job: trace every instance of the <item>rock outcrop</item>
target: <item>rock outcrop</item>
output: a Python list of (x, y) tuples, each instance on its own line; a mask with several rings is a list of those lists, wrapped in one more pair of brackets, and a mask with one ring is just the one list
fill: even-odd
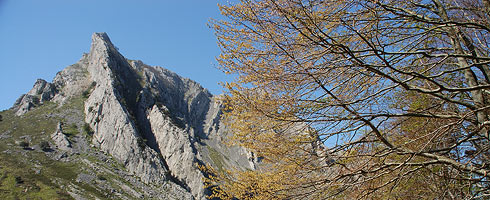
[(69, 151), (72, 147), (72, 145), (68, 138), (63, 132), (62, 123), (60, 123), (62, 122), (58, 123), (56, 131), (51, 135), (51, 139), (52, 139), (56, 146), (56, 148), (66, 151)]
[[(149, 66), (140, 61), (128, 60), (121, 55), (112, 43), (106, 33), (93, 33), (90, 52), (83, 55), (80, 61), (58, 73), (51, 84), (39, 79), (30, 92), (20, 98), (13, 107), (18, 115), (22, 115), (37, 105), (47, 101), (55, 102), (61, 105), (69, 99), (81, 96), (85, 98), (84, 106), (85, 122), (93, 131), (92, 144), (121, 163), (128, 172), (138, 177), (144, 182), (181, 197), (191, 197), (195, 199), (205, 199), (205, 190), (202, 178), (206, 175), (198, 169), (197, 164), (209, 164), (218, 169), (235, 167), (239, 168), (254, 169), (256, 164), (249, 152), (240, 147), (229, 147), (223, 143), (229, 133), (221, 122), (222, 106), (220, 101), (197, 83), (163, 68)], [(68, 148), (63, 134), (61, 128), (52, 136), (56, 144)]]
[(57, 91), (56, 87), (53, 84), (49, 83), (42, 79), (38, 79), (35, 83), (33, 87), (28, 93), (23, 95), (19, 98), (18, 98), (14, 104), (14, 108), (18, 109), (17, 110), (16, 115), (20, 116), (21, 115), (27, 112), (36, 106), (50, 100), (56, 95)]

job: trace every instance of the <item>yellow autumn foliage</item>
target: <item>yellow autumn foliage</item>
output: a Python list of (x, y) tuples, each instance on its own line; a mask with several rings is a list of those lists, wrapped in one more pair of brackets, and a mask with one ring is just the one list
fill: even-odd
[(226, 124), (233, 132), (230, 144), (244, 146), (263, 160), (255, 170), (233, 169), (219, 173), (208, 167), (202, 167), (208, 172), (207, 185), (215, 197), (224, 199), (484, 199), (490, 195), (489, 109), (490, 101), (490, 3), (486, 0), (389, 0), (242, 0), (228, 5), (219, 5), (225, 20), (211, 21), (222, 53), (217, 59), (223, 71), (235, 77), (234, 81), (224, 84), (228, 91), (222, 100), (226, 103), (224, 118)]

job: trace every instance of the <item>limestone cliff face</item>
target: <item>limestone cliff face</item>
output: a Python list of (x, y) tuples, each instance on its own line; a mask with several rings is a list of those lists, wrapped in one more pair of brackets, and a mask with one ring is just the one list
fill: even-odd
[(87, 69), (91, 80), (95, 82), (95, 87), (88, 98), (85, 103), (85, 121), (91, 126), (94, 131), (93, 143), (103, 151), (110, 154), (123, 163), (129, 171), (138, 175), (144, 182), (149, 183), (162, 184), (166, 179), (165, 174), (167, 170), (163, 162), (159, 157), (157, 152), (149, 148), (145, 148), (141, 134), (138, 130), (137, 123), (133, 118), (134, 114), (130, 107), (134, 104), (132, 97), (125, 96), (128, 90), (139, 90), (138, 85), (134, 83), (136, 78), (134, 73), (127, 62), (116, 50), (105, 33), (99, 34), (93, 34), (91, 50), (87, 57), (88, 64)]
[(126, 170), (138, 177), (145, 183), (153, 185), (164, 185), (179, 196), (200, 199), (206, 198), (202, 180), (205, 174), (197, 168), (197, 164), (209, 164), (218, 169), (231, 167), (255, 169), (255, 162), (252, 154), (240, 147), (230, 147), (224, 144), (229, 133), (220, 120), (222, 112), (221, 102), (198, 84), (161, 67), (151, 67), (140, 61), (127, 60), (119, 53), (105, 33), (94, 33), (90, 52), (84, 55), (80, 61), (58, 73), (51, 84), (39, 79), (30, 92), (20, 98), (13, 106), (19, 116), (47, 101), (63, 104), (69, 98), (82, 95), (87, 97), (84, 108), (85, 121), (93, 130), (92, 144), (104, 152), (111, 155), (125, 166)]

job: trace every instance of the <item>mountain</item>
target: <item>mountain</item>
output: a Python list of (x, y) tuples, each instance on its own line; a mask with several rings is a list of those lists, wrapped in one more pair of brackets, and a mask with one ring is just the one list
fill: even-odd
[(77, 199), (205, 199), (207, 192), (204, 188), (202, 179), (207, 175), (196, 166), (208, 164), (219, 170), (235, 168), (254, 169), (256, 164), (253, 154), (240, 147), (230, 147), (224, 143), (230, 133), (221, 121), (222, 102), (197, 83), (163, 68), (149, 66), (138, 60), (129, 60), (122, 56), (112, 43), (106, 33), (93, 33), (90, 52), (83, 55), (78, 62), (57, 73), (52, 83), (38, 78), (31, 90), (16, 101), (13, 107), (0, 113), (4, 119), (0, 122), (0, 193), (0, 197), (8, 198)]

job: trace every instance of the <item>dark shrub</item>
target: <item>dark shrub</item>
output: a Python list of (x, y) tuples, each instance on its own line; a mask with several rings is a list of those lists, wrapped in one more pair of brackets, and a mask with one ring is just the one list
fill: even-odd
[(29, 148), (29, 142), (25, 141), (21, 141), (20, 143), (19, 141), (19, 146), (25, 149)]
[(16, 176), (15, 179), (16, 184), (23, 184), (24, 183), (23, 179), (19, 176)]
[(83, 128), (84, 134), (85, 132), (88, 136), (92, 136), (94, 133), (94, 132), (91, 128), (89, 124), (85, 123), (82, 128)]
[(98, 174), (97, 177), (99, 180), (104, 180), (102, 181), (107, 180), (102, 174)]
[(50, 150), (51, 149), (49, 144), (50, 143), (46, 141), (42, 141), (40, 144), (40, 146), (41, 150), (46, 151)]

